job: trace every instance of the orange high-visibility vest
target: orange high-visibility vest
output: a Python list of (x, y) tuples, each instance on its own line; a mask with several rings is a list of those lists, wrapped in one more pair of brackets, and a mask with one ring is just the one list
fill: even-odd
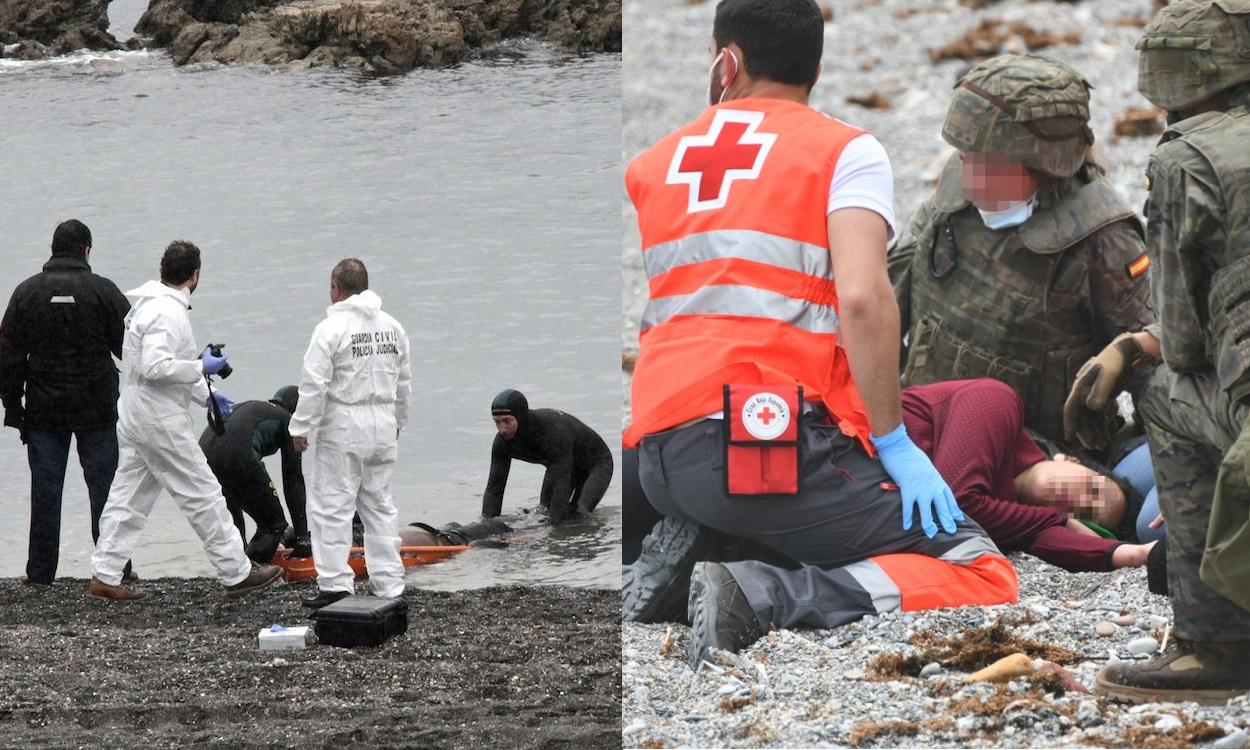
[(822, 401), (846, 434), (856, 436), (870, 453), (868, 419), (838, 340), (838, 305), (827, 236), (828, 192), (838, 159), (845, 145), (863, 132), (796, 102), (748, 97), (711, 107), (697, 120), (664, 138), (631, 162), (626, 173), (627, 189), (638, 215), (650, 296), (641, 320), (640, 347), (631, 388), (632, 420), (624, 436), (625, 446), (636, 446), (642, 437), (721, 410), (724, 383), (800, 383), (809, 397)]

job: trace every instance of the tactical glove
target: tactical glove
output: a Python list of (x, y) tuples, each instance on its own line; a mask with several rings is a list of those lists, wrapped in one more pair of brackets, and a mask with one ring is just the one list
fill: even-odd
[(1078, 440), (1086, 449), (1097, 450), (1106, 447), (1116, 426), (1115, 397), (1123, 390), (1138, 368), (1151, 362), (1132, 333), (1121, 333), (1097, 355), (1086, 362), (1077, 374), (1063, 408), (1064, 433), (1066, 441)]

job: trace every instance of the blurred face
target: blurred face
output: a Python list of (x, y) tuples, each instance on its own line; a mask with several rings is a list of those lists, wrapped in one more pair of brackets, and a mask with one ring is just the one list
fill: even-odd
[(1099, 474), (1062, 454), (1056, 454), (1055, 460), (1045, 461), (1035, 466), (1037, 486), (1046, 505), (1065, 507), (1079, 518), (1088, 518), (1098, 522), (1116, 524), (1123, 513), (1126, 499), (1120, 487), (1108, 477)]
[(200, 278), (200, 270), (197, 270), (190, 279), (188, 289), (189, 293), (194, 293), (198, 285)]
[(496, 415), (492, 417), (498, 433), (506, 440), (512, 440), (515, 436), (518, 427), (518, 423), (515, 417), (510, 415)]
[(1001, 211), (1029, 200), (1037, 191), (1039, 182), (1037, 176), (1025, 166), (1010, 159), (1004, 154), (990, 152), (986, 153), (961, 153), (962, 168), (960, 184), (964, 196), (977, 207), (985, 211)]

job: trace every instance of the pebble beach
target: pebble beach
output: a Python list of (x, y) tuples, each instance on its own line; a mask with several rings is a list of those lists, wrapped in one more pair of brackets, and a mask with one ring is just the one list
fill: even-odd
[[(1071, 574), (1029, 556), (1011, 555), (1020, 577), (1020, 601), (1014, 605), (963, 608), (872, 617), (832, 630), (774, 631), (734, 658), (692, 672), (685, 661), (690, 629), (682, 625), (623, 625), (623, 734), (626, 747), (824, 748), (829, 747), (941, 747), (996, 748), (1043, 747), (1250, 748), (1250, 696), (1219, 707), (1164, 703), (1131, 706), (1103, 700), (1089, 693), (1099, 669), (1111, 659), (1145, 659), (1170, 636), (1170, 608), (1165, 598), (1147, 592), (1144, 570), (1130, 568), (1108, 573)], [(1024, 673), (1001, 682), (969, 682), (965, 680), (989, 664), (1016, 653), (1026, 654)]]
[[(1191, 703), (1132, 706), (1105, 701), (1087, 692), (1109, 659), (1147, 659), (1171, 637), (1171, 610), (1166, 598), (1148, 593), (1143, 569), (1073, 575), (1029, 556), (1011, 556), (1020, 576), (1020, 600), (1014, 605), (888, 615), (829, 630), (775, 631), (738, 655), (694, 672), (685, 664), (689, 630), (685, 625), (623, 625), (623, 734), (626, 747), (1193, 747), (1250, 748), (1250, 697), (1212, 708)], [(811, 96), (813, 107), (874, 133), (890, 155), (895, 175), (895, 211), (900, 231), (928, 193), (951, 150), (939, 134), (952, 87), (977, 52), (1040, 52), (1071, 63), (1091, 80), (1095, 156), (1131, 205), (1141, 207), (1146, 197), (1144, 170), (1163, 120), (1136, 91), (1136, 42), (1154, 6), (1153, 0), (1111, 0), (1072, 2), (993, 0), (821, 0), (829, 12), (822, 76)], [(624, 159), (631, 159), (661, 136), (697, 116), (705, 104), (714, 1), (633, 0), (625, 5), (623, 132)], [(629, 376), (646, 289), (635, 216), (625, 197), (623, 387), (628, 405)], [(1001, 682), (968, 681), (969, 676), (1007, 656), (1019, 673)]]
[(260, 651), (257, 631), (273, 624), (312, 625), (298, 599), (314, 594), (314, 584), (281, 584), (238, 598), (226, 598), (214, 580), (165, 578), (137, 583), (150, 598), (126, 605), (87, 598), (85, 580), (62, 578), (53, 587), (27, 586), (14, 578), (0, 581), (0, 747), (79, 748), (95, 747), (208, 748), (478, 747), (597, 748), (619, 746), (619, 654), (618, 591), (547, 586), (486, 588), (462, 593), (407, 589), (408, 630), (377, 647), (346, 649), (317, 644), (293, 652)]

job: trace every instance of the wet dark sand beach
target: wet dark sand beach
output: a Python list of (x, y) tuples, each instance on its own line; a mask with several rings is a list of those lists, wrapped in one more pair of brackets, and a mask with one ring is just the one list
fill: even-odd
[(408, 588), (409, 631), (377, 648), (344, 649), (317, 645), (295, 652), (261, 652), (256, 643), (257, 630), (272, 623), (312, 625), (298, 601), (313, 592), (312, 583), (276, 586), (238, 599), (225, 598), (217, 582), (205, 579), (159, 579), (138, 584), (153, 595), (141, 603), (121, 604), (88, 599), (85, 580), (59, 579), (53, 588), (23, 586), (19, 580), (2, 579), (0, 589), (0, 747), (108, 747), (464, 747), (603, 748), (620, 747), (620, 681), (619, 592), (558, 587), (501, 587), (462, 592), (433, 592)]

